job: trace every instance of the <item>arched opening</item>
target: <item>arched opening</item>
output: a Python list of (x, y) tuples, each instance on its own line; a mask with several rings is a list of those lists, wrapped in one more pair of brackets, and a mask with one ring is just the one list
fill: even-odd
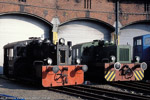
[[(51, 33), (52, 28), (52, 24), (45, 20), (35, 15), (33, 15), (26, 13), (7, 13), (5, 14), (0, 14), (0, 58), (1, 56), (0, 63), (0, 67), (4, 66), (3, 65), (3, 46), (9, 43), (19, 41), (26, 40), (30, 37), (41, 37), (41, 36), (45, 38), (52, 38), (52, 31)], [(2, 69), (1, 67), (0, 73), (2, 73)]]
[(102, 39), (109, 40), (111, 39), (111, 35), (110, 32), (111, 34), (114, 30), (114, 27), (102, 21), (95, 19), (87, 18), (89, 19), (85, 18), (81, 18), (79, 19), (74, 19), (70, 21), (64, 23), (59, 26), (58, 37), (61, 38), (65, 38), (66, 41), (72, 41), (73, 44), (83, 43), (84, 42), (89, 42), (94, 40), (98, 40)]
[(139, 22), (135, 22), (125, 26), (121, 28), (119, 36), (120, 40), (119, 38), (120, 41), (119, 42), (120, 45), (124, 45), (128, 44), (131, 45), (132, 49), (131, 47), (131, 53), (133, 57), (133, 38), (137, 36), (145, 35), (146, 34), (150, 34), (150, 21), (137, 21)]
[(121, 28), (119, 38), (120, 36), (120, 44), (131, 44), (129, 45), (133, 46), (133, 37), (140, 36), (141, 35), (150, 34), (150, 21), (137, 21), (139, 22), (135, 22), (125, 26)]

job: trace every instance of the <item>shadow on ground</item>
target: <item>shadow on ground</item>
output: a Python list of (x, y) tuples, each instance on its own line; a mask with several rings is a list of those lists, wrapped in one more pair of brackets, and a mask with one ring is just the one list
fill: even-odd
[(30, 90), (41, 90), (46, 88), (41, 87), (41, 86), (34, 83), (32, 83), (25, 81), (20, 81), (12, 79), (11, 80), (6, 78), (4, 75), (1, 75), (0, 80), (0, 89), (4, 88), (11, 89), (17, 89)]
[(0, 88), (14, 89), (18, 89), (31, 90), (40, 90), (45, 89), (40, 86), (34, 85), (36, 84), (25, 83), (12, 80), (10, 80), (0, 79)]

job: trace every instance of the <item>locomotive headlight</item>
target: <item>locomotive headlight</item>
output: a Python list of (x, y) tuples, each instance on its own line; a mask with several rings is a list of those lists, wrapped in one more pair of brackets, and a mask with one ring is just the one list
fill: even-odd
[(139, 56), (135, 56), (135, 59), (138, 63), (140, 61), (140, 57)]
[(42, 40), (40, 39), (39, 38), (38, 43), (42, 43)]
[(59, 41), (60, 44), (65, 44), (65, 39), (64, 38), (60, 38)]
[(143, 64), (142, 62), (140, 66), (142, 70), (146, 70), (147, 69), (147, 65), (144, 61)]
[(115, 70), (120, 70), (121, 68), (121, 64), (118, 62), (117, 61), (114, 65)]
[(45, 43), (49, 44), (51, 41), (49, 39), (45, 39), (44, 42)]
[(111, 56), (110, 58), (112, 62), (115, 62), (116, 58), (115, 56)]
[(78, 64), (82, 63), (81, 62), (81, 61), (78, 57), (76, 60), (77, 65)]
[(47, 62), (50, 66), (52, 63), (52, 59), (51, 58), (47, 58)]
[(114, 41), (110, 41), (110, 44), (114, 44)]
[(83, 65), (82, 69), (85, 73), (88, 69), (87, 65)]
[(104, 41), (105, 45), (106, 44), (110, 43), (108, 41)]
[(56, 73), (60, 70), (58, 66), (54, 66), (52, 69), (54, 73)]

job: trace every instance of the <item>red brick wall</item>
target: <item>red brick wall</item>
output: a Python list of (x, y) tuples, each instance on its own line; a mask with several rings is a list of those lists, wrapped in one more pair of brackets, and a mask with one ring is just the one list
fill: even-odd
[(131, 3), (133, 4), (121, 3), (120, 6), (120, 22), (124, 25), (137, 21), (142, 20), (146, 20), (146, 12), (144, 10), (144, 4), (135, 4)]
[[(115, 5), (113, 2), (109, 2), (109, 0), (91, 0), (91, 9), (89, 8), (84, 8), (84, 0), (26, 0), (26, 2), (19, 2), (19, 0), (0, 0), (0, 13), (13, 12), (25, 12), (29, 13), (34, 14), (43, 18), (49, 21), (51, 21), (54, 16), (58, 16), (61, 22), (61, 23), (66, 22), (72, 19), (79, 18), (85, 18), (83, 17), (89, 18), (93, 18), (101, 20), (112, 25), (114, 24), (115, 20), (115, 12), (114, 14), (115, 9)], [(144, 4), (132, 3), (120, 3), (120, 21), (123, 26), (136, 21), (142, 20), (146, 20), (146, 13), (144, 10)]]

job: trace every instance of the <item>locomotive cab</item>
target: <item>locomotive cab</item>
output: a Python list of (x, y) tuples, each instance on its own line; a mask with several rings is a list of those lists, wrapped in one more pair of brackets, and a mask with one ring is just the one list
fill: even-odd
[(3, 67), (4, 65), (3, 70), (4, 75), (6, 75), (8, 77), (14, 77), (14, 72), (15, 74), (14, 68), (14, 64), (16, 60), (23, 56), (26, 56), (24, 54), (25, 46), (31, 41), (22, 41), (18, 42), (10, 43), (4, 46), (4, 62)]
[(145, 34), (147, 35), (138, 36), (133, 38), (133, 52), (134, 50), (133, 55), (134, 59), (138, 59), (136, 58), (139, 57), (139, 62), (146, 62), (146, 63), (148, 66), (148, 67), (144, 74), (145, 74), (145, 78), (146, 80), (150, 80), (149, 74), (150, 70), (149, 65), (150, 65), (150, 34)]
[(133, 55), (134, 57), (139, 56), (141, 61), (150, 61), (150, 52), (149, 54), (150, 48), (150, 35), (149, 34), (145, 35), (136, 37), (133, 38), (133, 48), (134, 50)]

